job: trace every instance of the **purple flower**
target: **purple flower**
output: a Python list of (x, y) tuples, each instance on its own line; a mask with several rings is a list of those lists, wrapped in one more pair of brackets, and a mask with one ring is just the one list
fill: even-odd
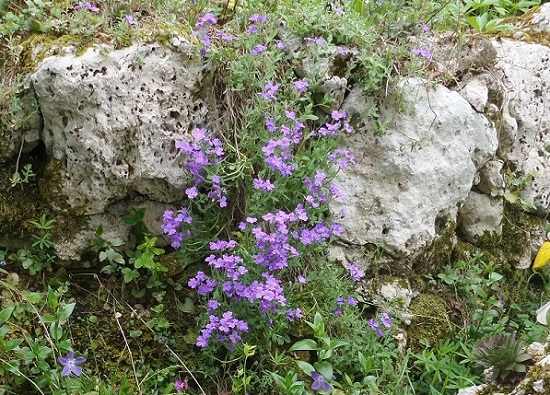
[(219, 301), (215, 299), (210, 299), (207, 304), (208, 311), (211, 315), (220, 305), (220, 303)]
[(174, 384), (176, 391), (181, 392), (179, 391), (187, 390), (189, 389), (189, 385), (186, 380), (185, 382), (184, 382), (180, 380), (176, 380), (175, 384)]
[(387, 328), (391, 328), (392, 324), (392, 322), (391, 318), (387, 312), (384, 312), (382, 315), (380, 320), (383, 325)]
[(331, 386), (326, 379), (322, 374), (314, 370), (311, 374), (313, 381), (311, 388), (312, 390), (317, 391), (321, 390), (322, 391), (329, 391), (331, 388)]
[(232, 36), (225, 32), (218, 32), (217, 31), (216, 36), (227, 42), (232, 42), (234, 38)]
[(126, 20), (131, 26), (137, 26), (137, 22), (133, 16), (128, 14), (124, 16)]
[(281, 50), (285, 48), (285, 45), (283, 41), (279, 40), (277, 40), (276, 43), (277, 48)]
[(63, 365), (62, 373), (61, 371), (62, 376), (67, 376), (73, 373), (78, 377), (82, 374), (82, 369), (79, 365), (86, 361), (85, 357), (81, 357), (74, 358), (74, 351), (69, 351), (66, 357), (58, 357), (59, 364)]
[(277, 90), (278, 92), (279, 86), (276, 84), (274, 84), (270, 81), (265, 84), (265, 91), (260, 94), (264, 99), (269, 101), (272, 100), (277, 100), (276, 95)]
[(193, 199), (197, 197), (198, 195), (198, 191), (197, 187), (192, 187), (187, 189), (186, 189), (185, 193), (189, 199)]
[(261, 190), (265, 192), (272, 191), (275, 187), (275, 185), (269, 180), (264, 180), (260, 178), (257, 178), (253, 179), (253, 185), (254, 189)]
[(333, 314), (338, 315), (339, 315), (339, 316), (343, 314), (341, 309), (339, 308), (337, 308), (333, 310)]
[(213, 25), (217, 23), (217, 19), (215, 15), (214, 14), (209, 12), (200, 17), (195, 25), (195, 29), (200, 29), (204, 27), (206, 23)]
[(345, 56), (349, 53), (348, 52), (343, 46), (337, 46), (336, 48), (339, 54), (343, 56)]
[(343, 297), (339, 296), (337, 299), (336, 303), (338, 304), (336, 305), (342, 306), (344, 303), (344, 301)]
[(236, 247), (236, 241), (234, 240), (224, 241), (226, 240), (220, 240), (213, 242), (214, 241), (209, 242), (209, 246), (211, 251), (220, 251), (226, 249), (231, 249), (235, 247)]
[(304, 318), (302, 312), (300, 308), (295, 308), (297, 309), (290, 309), (287, 313), (287, 317), (290, 322), (292, 322), (296, 319)]
[(309, 87), (309, 82), (304, 80), (298, 80), (294, 82), (294, 89), (300, 93), (304, 93), (306, 92), (308, 87)]
[(249, 21), (253, 22), (254, 23), (265, 23), (268, 19), (268, 17), (269, 16), (256, 13), (255, 13), (249, 17)]
[(306, 284), (307, 282), (306, 278), (302, 275), (298, 275), (297, 278), (298, 282), (302, 284)]
[(261, 44), (257, 44), (250, 52), (250, 53), (252, 56), (256, 56), (260, 54), (266, 50), (267, 48), (267, 47)]
[(347, 263), (347, 268), (353, 281), (357, 282), (358, 281), (365, 276), (365, 272), (362, 270), (356, 265), (352, 263)]
[(247, 29), (247, 33), (250, 34), (256, 33), (258, 29), (258, 26), (255, 24), (252, 25), (248, 27), (250, 28)]
[(79, 3), (74, 5), (73, 8), (75, 10), (82, 9), (86, 9), (90, 11), (91, 12), (98, 12), (99, 10), (99, 8), (93, 5), (89, 2), (85, 2), (83, 3)]
[(355, 306), (359, 303), (358, 302), (353, 296), (348, 296), (348, 297), (346, 301), (349, 306)]
[(423, 57), (428, 60), (432, 60), (432, 54), (429, 49), (419, 48), (417, 49), (412, 49), (411, 52), (412, 53), (417, 56), (422, 57)]
[(370, 319), (367, 323), (368, 325), (371, 329), (374, 332), (380, 337), (384, 335), (383, 331), (379, 328), (379, 323), (374, 320), (375, 319)]
[(426, 33), (431, 31), (431, 29), (426, 23), (422, 22), (421, 25), (423, 31), (426, 32)]
[(305, 37), (304, 40), (305, 41), (314, 43), (321, 46), (325, 44), (325, 40), (321, 37)]
[(346, 111), (342, 111), (334, 110), (331, 113), (331, 118), (335, 121), (339, 121), (344, 119), (347, 118), (347, 114), (348, 115)]

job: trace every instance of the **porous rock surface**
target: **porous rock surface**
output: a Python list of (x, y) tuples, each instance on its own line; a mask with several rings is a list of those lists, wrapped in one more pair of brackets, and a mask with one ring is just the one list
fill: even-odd
[[(401, 113), (389, 104), (383, 111), (382, 117), (392, 121), (384, 135), (376, 136), (366, 124), (347, 140), (347, 144), (357, 159), (357, 165), (341, 174), (339, 180), (347, 200), (334, 205), (333, 209), (338, 211), (343, 208), (347, 213), (342, 222), (346, 230), (344, 238), (349, 243), (361, 245), (372, 243), (383, 247), (396, 256), (407, 256), (433, 241), (436, 235), (436, 221), (455, 221), (458, 207), (467, 196), (474, 182), (477, 170), (495, 155), (498, 143), (496, 130), (488, 119), (474, 110), (467, 101), (458, 94), (440, 85), (434, 87), (421, 79), (406, 79), (398, 85), (408, 110)], [(353, 118), (368, 100), (356, 89), (348, 97), (344, 106)]]
[(111, 203), (134, 191), (157, 201), (168, 202), (182, 196), (182, 188), (188, 180), (174, 146), (174, 141), (184, 139), (194, 127), (203, 123), (207, 110), (202, 101), (194, 97), (202, 78), (199, 64), (158, 44), (136, 45), (121, 50), (93, 47), (80, 56), (71, 54), (46, 58), (30, 77), (38, 101), (44, 124), (41, 136), (48, 154), (55, 161), (58, 184), (51, 192), (64, 200), (70, 208), (79, 208), (85, 214), (99, 214)]
[[(533, 175), (534, 179), (533, 183), (524, 187), (521, 192), (521, 197), (528, 202), (534, 203), (541, 212), (546, 214), (550, 208), (550, 112), (548, 107), (550, 98), (549, 90), (550, 72), (550, 48), (544, 45), (503, 39), (491, 41), (498, 52), (495, 72), (504, 85), (504, 101), (502, 107), (504, 128), (502, 128), (499, 151), (502, 159), (513, 163), (518, 176)], [(544, 9), (550, 10), (550, 4), (546, 4)]]

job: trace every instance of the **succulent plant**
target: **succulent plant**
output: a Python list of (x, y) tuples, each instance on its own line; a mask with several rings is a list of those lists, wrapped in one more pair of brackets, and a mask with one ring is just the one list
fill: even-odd
[(509, 333), (504, 333), (499, 335), (483, 337), (474, 348), (473, 355), (477, 363), (492, 370), (492, 379), (506, 379), (511, 372), (525, 372), (527, 368), (526, 361), (530, 360), (531, 356), (524, 351), (525, 347), (525, 343), (521, 340), (517, 340), (515, 334)]

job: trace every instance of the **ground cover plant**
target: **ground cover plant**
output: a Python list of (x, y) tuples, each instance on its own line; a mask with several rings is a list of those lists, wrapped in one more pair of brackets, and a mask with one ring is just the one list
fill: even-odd
[[(414, 347), (404, 342), (406, 327), (400, 305), (377, 306), (360, 288), (371, 274), (352, 262), (330, 262), (326, 247), (343, 232), (337, 218), (347, 213), (329, 213), (332, 199), (345, 199), (336, 182), (337, 173), (356, 162), (340, 138), (354, 132), (353, 123), (324, 86), (327, 68), (376, 98), (386, 95), (400, 73), (422, 73), (433, 59), (429, 48), (410, 48), (408, 35), (448, 26), (466, 29), (464, 21), (480, 30), (496, 30), (487, 20), (526, 11), (534, 2), (451, 2), (444, 6), (431, 2), (348, 1), (221, 1), (81, 2), (27, 0), (23, 2), (0, 1), (1, 63), (6, 94), (0, 108), (3, 116), (0, 132), (24, 127), (25, 110), (16, 106), (20, 81), (12, 75), (29, 71), (27, 46), (37, 39), (76, 41), (79, 48), (106, 41), (119, 48), (136, 40), (166, 40), (165, 31), (176, 28), (194, 43), (196, 61), (207, 64), (222, 120), (190, 130), (188, 139), (174, 142), (192, 179), (179, 208), (164, 212), (163, 229), (171, 245), (161, 248), (143, 224), (143, 211), (133, 210), (127, 221), (137, 240), (133, 249), (104, 237), (102, 227), (97, 228), (92, 269), (73, 271), (60, 266), (52, 250), (56, 221), (43, 214), (27, 224), (34, 237), (29, 246), (0, 252), (2, 301), (0, 312), (0, 389), (3, 393), (72, 394), (314, 394), (452, 394), (459, 388), (481, 382), (482, 367), (476, 363), (475, 352), (491, 362), (503, 350), (487, 337), (512, 332), (536, 341), (545, 335), (532, 321), (533, 305), (512, 305), (512, 295), (498, 295), (499, 285), (507, 281), (496, 262), (478, 255), (451, 263), (426, 286), (471, 304), (463, 308), (463, 322), (452, 322), (451, 339), (418, 339)], [(527, 359), (511, 334), (505, 343), (519, 355), (512, 368), (499, 366), (499, 376), (511, 379)], [(34, 182), (34, 172), (17, 161), (11, 188), (25, 188)], [(384, 123), (374, 105), (366, 116), (383, 132)], [(467, 18), (485, 17), (482, 29)], [(307, 63), (300, 74), (295, 69)], [(331, 67), (325, 59), (336, 59)]]

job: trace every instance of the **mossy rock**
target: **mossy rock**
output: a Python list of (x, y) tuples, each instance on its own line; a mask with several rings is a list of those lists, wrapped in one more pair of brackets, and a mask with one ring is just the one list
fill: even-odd
[(410, 308), (413, 318), (410, 325), (407, 329), (407, 335), (409, 344), (413, 350), (419, 350), (423, 348), (420, 340), (426, 339), (431, 346), (436, 346), (439, 340), (449, 338), (452, 333), (452, 327), (450, 319), (447, 312), (448, 310), (445, 300), (441, 297), (434, 294), (427, 293), (420, 295), (412, 301)]

